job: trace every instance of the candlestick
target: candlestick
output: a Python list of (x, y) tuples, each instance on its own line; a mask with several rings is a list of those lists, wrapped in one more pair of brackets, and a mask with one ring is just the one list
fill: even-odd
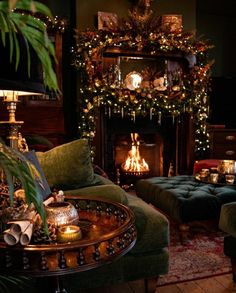
[(161, 125), (162, 114), (160, 110), (158, 113), (158, 124)]
[(152, 108), (150, 108), (150, 112), (149, 115), (150, 113), (149, 117), (150, 115), (150, 120), (152, 120)]
[(123, 119), (124, 117), (124, 108), (122, 106), (121, 111), (121, 115)]
[(67, 226), (63, 226), (59, 227), (58, 232), (58, 233), (57, 237), (59, 242), (70, 242), (78, 240), (82, 237), (81, 231), (80, 227), (73, 225), (65, 225)]

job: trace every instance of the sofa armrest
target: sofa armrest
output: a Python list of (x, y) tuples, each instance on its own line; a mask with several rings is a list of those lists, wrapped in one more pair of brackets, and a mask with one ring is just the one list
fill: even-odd
[(135, 255), (140, 254), (152, 253), (155, 251), (160, 251), (169, 245), (169, 222), (167, 218), (161, 213), (156, 209), (142, 200), (142, 199), (138, 197), (133, 195), (127, 194), (128, 201), (127, 206), (134, 212), (135, 218), (135, 223), (137, 230), (137, 241), (134, 247), (129, 254)]
[(236, 202), (232, 202), (230, 203), (229, 203), (222, 205), (221, 210), (219, 224), (219, 228), (225, 232), (236, 238)]

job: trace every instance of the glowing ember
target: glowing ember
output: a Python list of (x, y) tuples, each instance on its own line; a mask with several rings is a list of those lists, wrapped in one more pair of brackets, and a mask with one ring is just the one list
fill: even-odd
[(131, 149), (128, 153), (128, 157), (122, 167), (125, 172), (134, 173), (140, 173), (149, 172), (149, 167), (145, 160), (142, 158), (141, 157), (139, 149), (140, 144), (139, 137), (137, 133), (131, 133), (132, 144), (132, 148)]

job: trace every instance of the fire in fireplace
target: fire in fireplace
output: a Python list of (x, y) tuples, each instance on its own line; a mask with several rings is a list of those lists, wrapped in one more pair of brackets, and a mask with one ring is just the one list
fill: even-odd
[(141, 157), (140, 150), (140, 139), (138, 133), (131, 133), (131, 139), (132, 143), (131, 148), (128, 152), (128, 156), (125, 162), (121, 164), (121, 169), (124, 174), (136, 176), (141, 176), (145, 175), (149, 173), (149, 166), (145, 160), (145, 159)]
[[(171, 117), (163, 117), (161, 124), (155, 119), (150, 120), (149, 117), (137, 117), (134, 124), (128, 117), (121, 118), (115, 115), (109, 118), (105, 115), (101, 115), (102, 127), (98, 129), (100, 144), (96, 144), (101, 148), (97, 150), (97, 154), (101, 154), (101, 165), (111, 179), (115, 182), (121, 181), (121, 183), (131, 181), (145, 177), (150, 177), (167, 175), (168, 173), (170, 162), (175, 162), (176, 146), (176, 138), (175, 134), (176, 128)], [(130, 168), (132, 162), (136, 164), (137, 159), (132, 158), (133, 154), (140, 156), (137, 161), (142, 165), (138, 167), (137, 166)], [(144, 167), (143, 158), (148, 165), (148, 169), (141, 168)], [(133, 171), (135, 174), (131, 175)]]

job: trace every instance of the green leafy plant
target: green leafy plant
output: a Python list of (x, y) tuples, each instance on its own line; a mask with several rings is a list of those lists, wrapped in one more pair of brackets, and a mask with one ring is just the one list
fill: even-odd
[[(14, 181), (17, 180), (21, 182), (22, 187), (25, 191), (25, 200), (27, 204), (33, 203), (37, 211), (41, 218), (46, 232), (48, 231), (45, 212), (43, 205), (41, 194), (38, 190), (38, 183), (42, 184), (41, 177), (39, 173), (35, 167), (23, 154), (16, 150), (12, 148), (7, 146), (0, 140), (0, 171), (4, 173), (8, 186), (9, 192), (10, 202), (13, 203), (14, 193)], [(0, 292), (12, 292), (10, 288), (25, 288), (28, 278), (23, 276), (8, 276), (0, 275)]]
[[(40, 61), (44, 72), (44, 81), (49, 90), (55, 91), (59, 91), (56, 74), (52, 64), (56, 61), (54, 44), (50, 40), (47, 33), (47, 28), (44, 21), (37, 16), (40, 15), (46, 18), (53, 18), (49, 8), (45, 5), (37, 1), (29, 0), (7, 0), (5, 1), (0, 1), (0, 27), (1, 41), (4, 47), (7, 44), (7, 38), (10, 48), (10, 62), (14, 62), (16, 70), (21, 60), (21, 47), (20, 49), (18, 34), (22, 37), (25, 43), (25, 47), (27, 51), (28, 61), (28, 73), (30, 76), (30, 47), (34, 50)], [(0, 56), (1, 58), (1, 51)]]
[[(30, 49), (33, 49), (41, 62), (44, 73), (44, 82), (48, 89), (56, 92), (59, 91), (56, 74), (53, 65), (56, 61), (54, 46), (50, 40), (47, 33), (47, 28), (43, 20), (35, 15), (39, 14), (46, 18), (51, 18), (52, 14), (47, 6), (39, 2), (30, 0), (8, 0), (4, 1), (0, 1), (0, 36), (3, 47), (8, 43), (10, 52), (10, 62), (15, 65), (16, 71), (21, 61), (21, 49), (19, 42), (19, 35), (23, 38), (27, 52), (28, 60), (28, 74), (30, 77)], [(40, 175), (31, 163), (19, 152), (7, 146), (0, 140), (0, 171), (4, 172), (9, 189), (9, 193), (10, 201), (13, 202), (14, 192), (14, 180), (16, 179), (20, 181), (25, 192), (25, 199), (28, 204), (33, 203), (42, 220), (46, 231), (47, 231), (47, 226), (45, 213), (41, 196), (38, 190), (36, 179), (40, 181), (41, 179)], [(8, 291), (9, 286), (13, 286), (18, 288), (25, 285), (25, 279), (20, 277), (0, 276), (0, 290)], [(0, 54), (1, 59), (1, 51)]]
[(46, 229), (47, 230), (46, 218), (41, 195), (38, 189), (38, 184), (42, 185), (41, 178), (40, 174), (33, 164), (28, 160), (26, 158), (23, 154), (16, 150), (12, 148), (7, 146), (3, 143), (0, 142), (0, 170), (4, 172), (7, 183), (9, 187), (9, 193), (10, 201), (13, 205), (14, 191), (14, 180), (20, 181), (23, 188), (25, 192), (25, 201), (29, 206), (32, 202), (34, 205), (36, 210), (39, 214)]
[[(29, 279), (28, 277), (22, 276), (14, 277), (16, 276), (5, 276), (1, 275), (0, 278), (0, 292), (11, 293), (12, 293), (12, 288), (16, 293), (16, 287), (18, 293), (20, 288), (21, 292), (24, 290), (27, 290), (27, 282)], [(15, 288), (15, 290), (13, 289), (14, 288)]]

